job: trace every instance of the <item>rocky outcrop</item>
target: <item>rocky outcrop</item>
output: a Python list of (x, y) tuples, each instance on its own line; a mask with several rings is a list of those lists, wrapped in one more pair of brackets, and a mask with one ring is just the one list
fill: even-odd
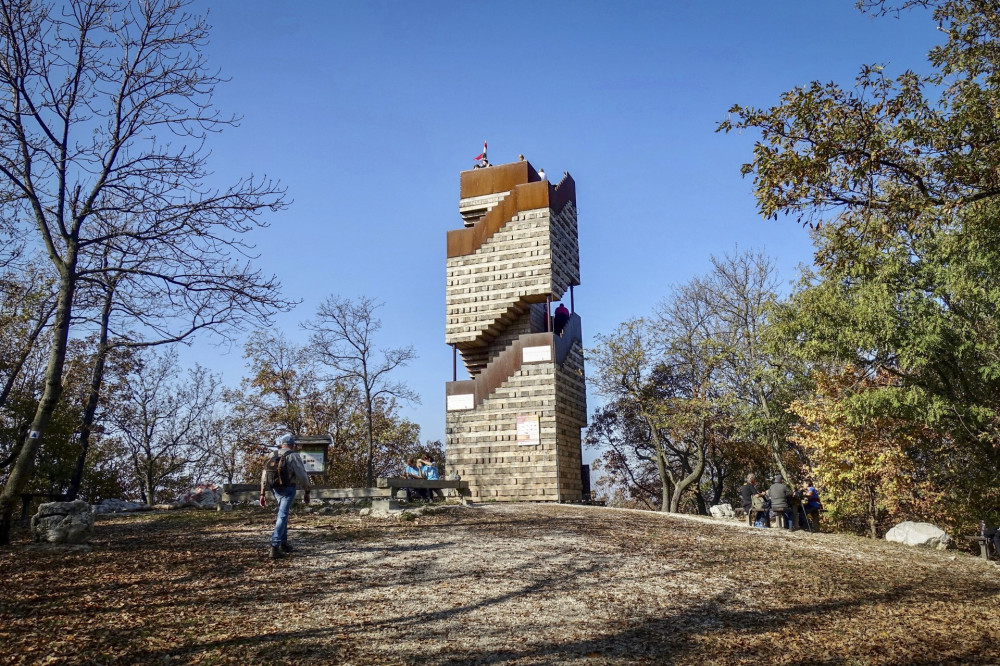
[(221, 500), (222, 493), (218, 487), (210, 484), (201, 484), (188, 491), (178, 498), (177, 504), (185, 506), (194, 506), (200, 508), (211, 509), (215, 509)]
[(152, 507), (143, 503), (135, 502), (131, 502), (119, 499), (105, 499), (99, 504), (93, 506), (93, 513), (99, 515), (125, 512), (146, 511), (152, 510)]
[(886, 541), (901, 543), (909, 545), (943, 550), (947, 548), (951, 540), (947, 533), (933, 524), (908, 521), (904, 521), (889, 530), (885, 536)]
[(731, 520), (736, 518), (735, 513), (732, 506), (729, 504), (722, 504), (718, 505), (715, 505), (710, 508), (710, 512), (713, 518)]
[(43, 543), (62, 544), (81, 544), (87, 542), (94, 524), (93, 513), (89, 504), (81, 499), (71, 502), (54, 502), (41, 504), (36, 514), (31, 518), (31, 533), (34, 541)]

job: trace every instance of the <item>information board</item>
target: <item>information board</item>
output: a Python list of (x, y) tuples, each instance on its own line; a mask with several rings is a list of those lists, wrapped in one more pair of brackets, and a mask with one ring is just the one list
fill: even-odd
[(325, 472), (325, 458), (326, 452), (325, 447), (321, 449), (312, 448), (299, 451), (299, 455), (302, 460), (307, 473), (315, 473), (320, 474)]
[(475, 408), (475, 394), (457, 394), (447, 396), (446, 401), (446, 411), (470, 410)]
[(517, 419), (516, 441), (518, 445), (540, 445), (540, 437), (539, 418), (537, 414), (518, 414)]
[(547, 362), (552, 360), (550, 345), (543, 345), (545, 346), (524, 347), (522, 351), (522, 363), (530, 363)]

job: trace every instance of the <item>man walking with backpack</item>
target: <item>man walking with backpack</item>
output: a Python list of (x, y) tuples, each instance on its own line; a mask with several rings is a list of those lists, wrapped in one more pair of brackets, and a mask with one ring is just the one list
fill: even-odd
[(294, 550), (287, 542), (287, 527), (290, 508), (295, 498), (298, 485), (304, 488), (304, 502), (308, 504), (310, 500), (309, 481), (304, 465), (296, 451), (295, 438), (290, 434), (285, 434), (276, 439), (278, 450), (269, 456), (265, 463), (261, 478), (260, 506), (266, 507), (266, 491), (271, 490), (278, 504), (277, 518), (270, 542), (271, 546), (270, 555), (271, 559), (277, 559)]

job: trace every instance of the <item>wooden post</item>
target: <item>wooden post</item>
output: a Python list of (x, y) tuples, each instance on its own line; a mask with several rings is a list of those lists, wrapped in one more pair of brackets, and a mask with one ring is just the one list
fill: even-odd
[(546, 299), (545, 327), (546, 332), (552, 332), (551, 317), (551, 294), (547, 294)]
[(574, 290), (574, 286), (570, 284), (570, 299), (571, 305), (570, 309), (571, 313), (575, 313)]
[(453, 377), (452, 381), (457, 381), (457, 345), (453, 344)]

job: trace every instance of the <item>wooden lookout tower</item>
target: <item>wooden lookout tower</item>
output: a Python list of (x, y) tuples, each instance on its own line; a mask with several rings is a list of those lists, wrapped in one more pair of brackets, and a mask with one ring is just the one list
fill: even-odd
[[(469, 482), (473, 500), (581, 501), (581, 428), (587, 423), (581, 324), (573, 303), (573, 287), (580, 284), (575, 183), (568, 173), (554, 186), (525, 161), (461, 172), (459, 210), (465, 226), (447, 233), (446, 342), (454, 348), (453, 379), (446, 387), (446, 451), (448, 468)], [(572, 314), (560, 336), (553, 331), (553, 305), (561, 299)], [(457, 382), (459, 356), (470, 378)]]

